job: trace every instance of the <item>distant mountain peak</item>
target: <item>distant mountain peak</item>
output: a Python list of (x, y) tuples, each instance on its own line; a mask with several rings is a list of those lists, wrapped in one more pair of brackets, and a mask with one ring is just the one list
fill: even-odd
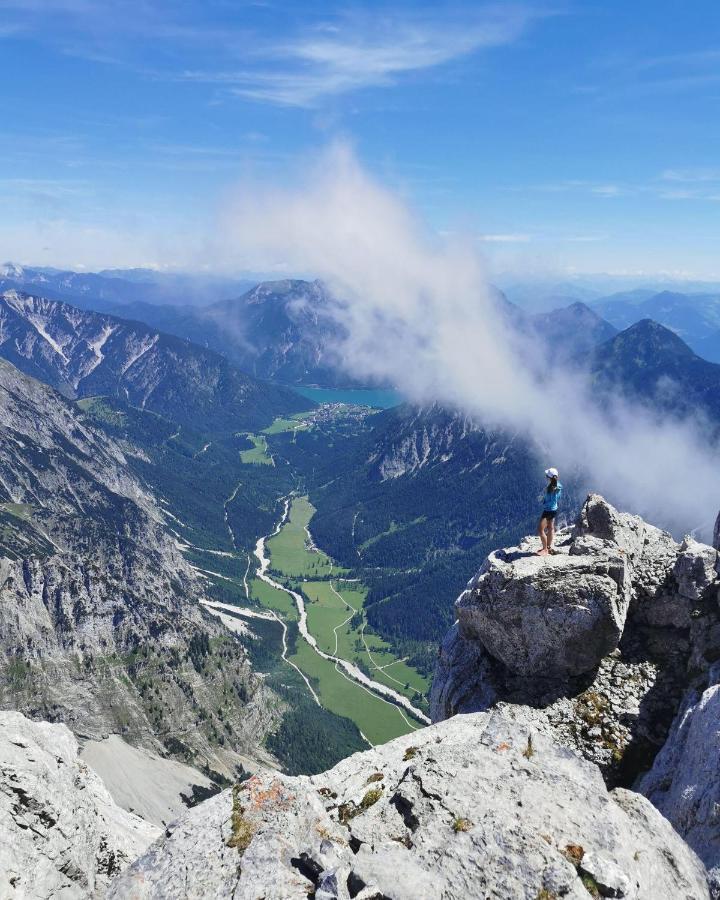
[(647, 317), (632, 325), (615, 337), (613, 341), (623, 342), (626, 346), (631, 343), (647, 346), (653, 352), (671, 352), (675, 355), (679, 355), (691, 358), (695, 356), (691, 348), (672, 330)]
[(0, 265), (0, 277), (9, 278), (22, 278), (25, 274), (25, 269), (20, 265), (10, 262)]
[(301, 279), (282, 279), (282, 280), (262, 282), (252, 288), (243, 295), (243, 299), (248, 303), (264, 302), (268, 299), (274, 299), (279, 303), (283, 302), (289, 294), (300, 293), (306, 296), (321, 298), (326, 294), (320, 281), (309, 281)]

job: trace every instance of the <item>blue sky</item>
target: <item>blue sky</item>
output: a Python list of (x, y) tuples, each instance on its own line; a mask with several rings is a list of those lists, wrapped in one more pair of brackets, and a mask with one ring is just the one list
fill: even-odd
[(351, 142), (365, 167), (403, 194), (435, 230), (471, 233), (496, 269), (537, 272), (668, 272), (708, 278), (720, 277), (720, 5), (717, 0), (529, 3), (382, 3), (362, 4), (138, 0), (131, 2), (0, 0), (0, 203), (0, 257), (29, 263), (76, 267), (154, 265), (196, 268), (204, 263), (227, 196), (252, 179), (289, 184), (307, 162), (337, 138)]

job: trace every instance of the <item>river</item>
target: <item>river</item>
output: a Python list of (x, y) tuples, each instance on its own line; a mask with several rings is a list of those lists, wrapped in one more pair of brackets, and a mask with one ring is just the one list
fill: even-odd
[(371, 679), (354, 664), (340, 657), (326, 653), (319, 647), (316, 639), (309, 631), (307, 625), (307, 617), (304, 598), (298, 593), (286, 587), (267, 574), (270, 561), (266, 551), (266, 540), (278, 534), (288, 517), (290, 508), (290, 498), (285, 498), (283, 513), (274, 531), (269, 535), (258, 539), (255, 549), (255, 555), (259, 563), (257, 576), (272, 587), (291, 596), (297, 608), (299, 616), (298, 628), (302, 637), (318, 655), (339, 667), (356, 682), (381, 698), (388, 700), (397, 706), (402, 707), (418, 720), (426, 724), (431, 724), (431, 720), (420, 710), (415, 707), (408, 698), (389, 687), (380, 684)]

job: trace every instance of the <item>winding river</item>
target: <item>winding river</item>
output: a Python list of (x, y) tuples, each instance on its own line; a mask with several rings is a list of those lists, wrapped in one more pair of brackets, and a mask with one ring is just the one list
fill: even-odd
[(276, 527), (272, 533), (257, 540), (254, 553), (260, 565), (256, 575), (267, 584), (291, 596), (297, 608), (299, 616), (298, 628), (302, 637), (317, 654), (325, 659), (334, 663), (336, 667), (342, 669), (344, 674), (366, 689), (388, 702), (403, 708), (418, 720), (426, 724), (431, 724), (431, 720), (420, 710), (415, 707), (408, 698), (389, 687), (378, 683), (370, 678), (354, 664), (342, 658), (325, 652), (319, 647), (316, 639), (309, 631), (307, 625), (307, 617), (304, 598), (299, 594), (275, 580), (267, 572), (270, 562), (266, 547), (266, 541), (277, 534), (288, 519), (291, 499), (285, 498), (283, 513)]

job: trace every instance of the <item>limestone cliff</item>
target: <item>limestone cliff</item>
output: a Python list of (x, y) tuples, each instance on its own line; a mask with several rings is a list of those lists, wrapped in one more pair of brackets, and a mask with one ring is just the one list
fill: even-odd
[(4, 712), (0, 714), (0, 893), (3, 898), (79, 898), (104, 896), (109, 879), (120, 871), (159, 836), (159, 829), (116, 806), (97, 775), (80, 760), (76, 740), (65, 726), (31, 722), (19, 713)]
[(264, 736), (277, 720), (280, 703), (251, 669), (243, 644), (197, 603), (204, 595), (202, 584), (178, 550), (151, 492), (133, 475), (120, 446), (88, 425), (75, 406), (50, 389), (0, 360), (0, 598), (0, 707), (19, 710), (34, 718), (66, 722), (78, 736), (97, 738), (117, 732), (130, 742), (161, 754), (171, 753), (193, 764), (231, 776), (250, 757), (267, 759), (261, 748)]

